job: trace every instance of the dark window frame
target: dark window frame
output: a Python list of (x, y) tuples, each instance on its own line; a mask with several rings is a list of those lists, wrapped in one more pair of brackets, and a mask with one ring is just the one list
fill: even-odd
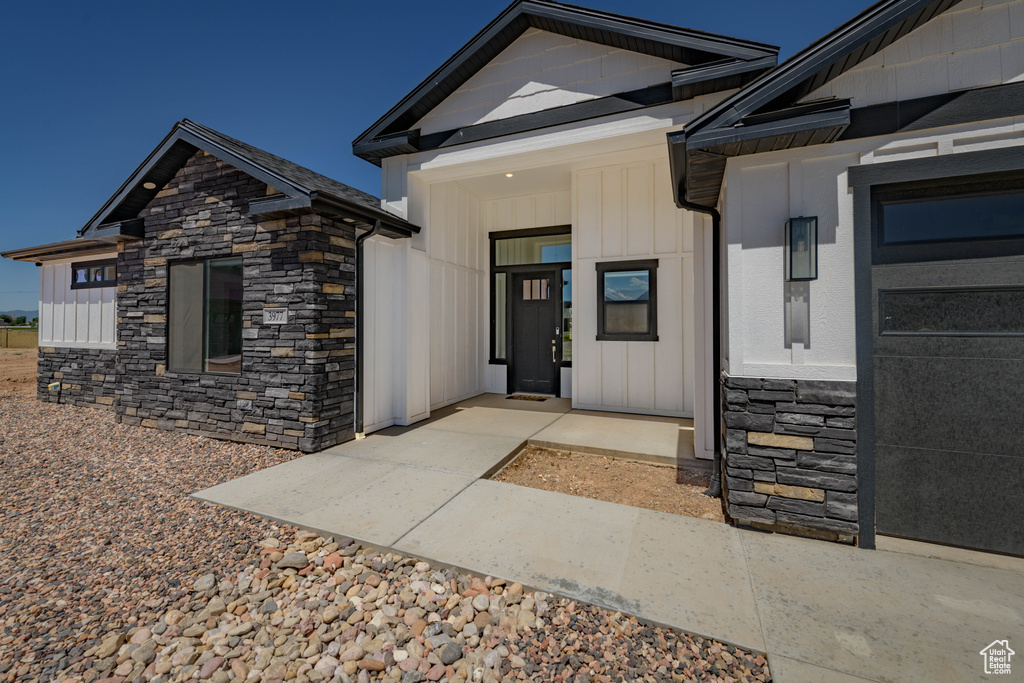
[[(597, 341), (626, 341), (655, 342), (659, 341), (657, 323), (657, 279), (658, 259), (644, 259), (642, 260), (627, 260), (596, 263), (597, 279)], [(649, 279), (648, 310), (648, 332), (631, 334), (605, 332), (605, 312), (606, 306), (615, 303), (604, 301), (605, 275), (609, 273), (647, 270)]]
[[(511, 275), (518, 272), (535, 272), (539, 270), (559, 271), (556, 279), (557, 291), (552, 287), (552, 297), (557, 297), (560, 303), (562, 295), (561, 270), (571, 270), (573, 266), (572, 260), (548, 263), (496, 266), (496, 242), (503, 239), (548, 236), (555, 235), (571, 235), (572, 225), (557, 225), (544, 227), (513, 230), (494, 231), (488, 234), (489, 240), (489, 330), (490, 328), (488, 351), (489, 365), (509, 365), (508, 357), (509, 353), (506, 348), (506, 358), (496, 358), (496, 331), (498, 315), (504, 315), (507, 345), (511, 338), (512, 322)], [(505, 273), (507, 277), (505, 311), (501, 312), (496, 311), (496, 294), (495, 281), (497, 273)], [(559, 348), (559, 366), (572, 368), (572, 360), (562, 360), (562, 352)]]
[(884, 207), (889, 204), (911, 203), (928, 200), (994, 196), (1024, 191), (1024, 171), (1010, 171), (902, 182), (871, 186), (872, 259), (875, 264), (882, 264), (974, 258), (990, 258), (1024, 253), (1024, 234), (1017, 236), (967, 237), (908, 242), (885, 242)]
[[(206, 362), (207, 346), (207, 319), (206, 308), (209, 298), (209, 283), (207, 263), (211, 261), (226, 260), (240, 260), (243, 265), (243, 276), (242, 280), (243, 296), (243, 317), (244, 319), (244, 290), (245, 286), (244, 267), (244, 260), (241, 255), (233, 254), (218, 255), (205, 258), (176, 259), (167, 263), (167, 295), (165, 303), (166, 336), (165, 340), (167, 373), (173, 375), (202, 375), (232, 377), (239, 377), (243, 375), (245, 338), (241, 335), (241, 343), (239, 355), (239, 372), (219, 372), (206, 370), (176, 369), (171, 367), (170, 351), (171, 345), (171, 279), (172, 267), (176, 265), (197, 264), (203, 264), (202, 313), (200, 317), (201, 328), (200, 333), (201, 355), (204, 364)], [(245, 329), (243, 319), (241, 330)]]
[[(75, 262), (71, 264), (71, 284), (70, 288), (73, 290), (113, 287), (117, 287), (117, 258), (92, 261)], [(80, 268), (102, 267), (105, 268), (112, 265), (115, 267), (115, 276), (114, 280), (89, 281), (81, 283), (76, 283), (74, 275), (76, 270)]]

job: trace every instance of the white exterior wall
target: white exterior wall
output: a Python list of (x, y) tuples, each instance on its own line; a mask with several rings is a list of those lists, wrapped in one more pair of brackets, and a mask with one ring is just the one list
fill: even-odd
[[(723, 194), (723, 221), (727, 254), (727, 283), (725, 287), (728, 339), (726, 370), (735, 376), (778, 378), (855, 380), (853, 206), (846, 173), (852, 166), (1018, 145), (1024, 155), (1024, 116), (736, 158), (728, 161)], [(1024, 80), (1024, 0), (966, 0), (812, 94), (805, 99), (833, 96), (852, 99), (855, 107), (948, 92), (956, 90)], [(798, 216), (818, 216), (818, 280), (807, 283), (785, 283), (783, 275), (783, 232), (786, 219)]]
[[(655, 160), (580, 170), (574, 174), (573, 269), (574, 338), (573, 343), (573, 406), (577, 408), (693, 417), (694, 407), (695, 348), (694, 289), (694, 231), (693, 214), (676, 209), (671, 192), (667, 157)], [(596, 264), (600, 262), (657, 258), (658, 342), (597, 341), (597, 281)]]
[[(430, 331), (429, 264), (423, 249), (425, 234), (408, 239), (395, 240), (377, 236), (364, 243), (364, 321), (364, 357), (361, 362), (364, 369), (364, 432), (368, 433), (394, 424), (407, 425), (429, 417), (428, 395), (428, 346), (422, 340)], [(405, 156), (383, 160), (382, 207), (418, 224), (424, 224), (421, 203), (422, 186), (405, 175)], [(410, 195), (417, 210), (409, 211)]]
[(116, 257), (116, 251), (109, 254), (72, 259), (46, 262), (40, 267), (39, 346), (116, 349), (116, 287), (71, 289), (71, 263), (95, 261)]
[[(839, 143), (733, 159), (728, 163), (723, 224), (727, 248), (728, 370), (731, 375), (772, 378), (855, 380), (853, 204), (846, 173), (851, 166), (1001, 147), (1017, 146), (1024, 155), (1024, 116), (920, 132)], [(818, 281), (786, 284), (783, 277), (783, 231), (786, 218), (803, 215), (819, 217)], [(806, 343), (799, 342), (803, 325), (808, 330)]]
[[(405, 244), (395, 277), (405, 278), (389, 305), (400, 309), (393, 339), (394, 369), (378, 371), (390, 398), (373, 398), (380, 419), (366, 425), (409, 424), (429, 416), (431, 410), (485, 391), (506, 392), (507, 367), (489, 364), (489, 231), (573, 224), (574, 367), (562, 370), (562, 396), (571, 395), (576, 408), (694, 417), (697, 457), (713, 455), (715, 382), (711, 361), (710, 220), (675, 208), (669, 176), (665, 132), (683, 125), (732, 93), (723, 92), (651, 108), (387, 159), (382, 164), (382, 205), (424, 229)], [(669, 81), (676, 64), (531, 30), (417, 125), (428, 133), (551, 108)], [(597, 261), (658, 258), (658, 343), (596, 342), (596, 265)], [(382, 315), (390, 289), (382, 288), (372, 315)], [(374, 366), (387, 362), (384, 353), (376, 354)], [(514, 173), (516, 181), (503, 184), (507, 173)]]
[(668, 82), (671, 78), (671, 71), (684, 65), (659, 58), (579, 40), (531, 28), (504, 50), (420, 121), (419, 126), (423, 133), (433, 133), (567, 105)]
[(851, 98), (855, 107), (908, 99), (1024, 80), (1024, 0), (965, 0), (849, 71), (808, 95), (805, 101), (830, 97)]
[(439, 183), (429, 187), (429, 214), (427, 232), (430, 280), (430, 408), (434, 409), (482, 393), (485, 388), (487, 309), (486, 289), (488, 272), (486, 238), (479, 228), (479, 200), (468, 190), (457, 183)]

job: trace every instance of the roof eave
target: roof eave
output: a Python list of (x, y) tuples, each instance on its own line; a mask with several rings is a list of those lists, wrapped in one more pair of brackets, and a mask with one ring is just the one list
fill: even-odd
[(323, 215), (336, 217), (363, 227), (369, 227), (379, 220), (382, 226), (382, 233), (393, 238), (407, 238), (420, 232), (421, 228), (401, 218), (383, 210), (377, 210), (320, 192), (314, 192), (309, 196), (296, 198), (279, 196), (263, 198), (249, 202), (249, 213), (268, 218), (277, 218), (313, 212)]
[(118, 241), (123, 241), (128, 238), (108, 237), (102, 238), (80, 238), (8, 251), (0, 252), (0, 257), (18, 261), (41, 263), (41, 262), (79, 257), (103, 255), (116, 253)]
[[(867, 58), (925, 21), (941, 13), (962, 0), (882, 0), (789, 58), (775, 69), (759, 77), (740, 92), (726, 100), (691, 122), (690, 128), (696, 130), (733, 125), (743, 117), (778, 99), (784, 94), (798, 89), (801, 83), (815, 82), (819, 87)], [(848, 59), (861, 47), (880, 35), (887, 36), (889, 40), (879, 41), (871, 53), (861, 50), (855, 60)], [(902, 24), (913, 19), (913, 26)], [(842, 59), (847, 59), (841, 66), (836, 67)]]
[(837, 140), (851, 123), (850, 102), (845, 100), (825, 103), (817, 111), (805, 112), (789, 117), (748, 125), (739, 125), (725, 129), (715, 129), (694, 134), (687, 130), (668, 133), (667, 139), (675, 200), (678, 206), (687, 203), (714, 208), (718, 202), (726, 165), (729, 158), (782, 149), (823, 144)]
[[(389, 155), (387, 150), (371, 153), (370, 145), (400, 131), (392, 130), (393, 126), (428, 97), (440, 91), (439, 102), (449, 95), (481, 68), (472, 64), (482, 53), (487, 60), (514, 41), (501, 36), (510, 26), (517, 37), (534, 23), (546, 22), (545, 29), (557, 32), (561, 25), (624, 36), (634, 51), (645, 52), (643, 46), (649, 43), (668, 45), (702, 54), (705, 61), (713, 61), (723, 57), (750, 61), (777, 56), (779, 48), (775, 46), (636, 19), (545, 0), (519, 0), (508, 7), (450, 58), (352, 142), (355, 155), (378, 164), (381, 157)], [(411, 128), (415, 121), (406, 121), (405, 125)], [(417, 120), (426, 113), (419, 112)], [(498, 45), (490, 44), (497, 39)]]

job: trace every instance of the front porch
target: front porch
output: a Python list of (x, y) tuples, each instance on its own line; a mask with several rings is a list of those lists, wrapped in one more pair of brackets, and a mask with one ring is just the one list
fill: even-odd
[[(334, 537), (349, 536), (408, 555), (503, 578), (767, 654), (774, 680), (784, 683), (816, 680), (885, 681), (909, 671), (922, 680), (970, 679), (978, 674), (976, 647), (965, 647), (964, 634), (985, 634), (995, 624), (1012, 638), (1019, 630), (1019, 563), (999, 569), (969, 564), (990, 562), (992, 555), (977, 554), (951, 561), (887, 551), (862, 552), (850, 547), (777, 534), (766, 534), (713, 522), (480, 479), (500, 466), (523, 444), (568, 418), (624, 419), (570, 411), (567, 400), (513, 401), (497, 395), (485, 395), (436, 411), (429, 421), (414, 427), (395, 427), (198, 492), (196, 498), (248, 511)], [(685, 420), (675, 425), (685, 435)]]
[(364, 541), (391, 547), (463, 492), (501, 469), (528, 444), (568, 451), (674, 465), (696, 472), (709, 472), (711, 463), (694, 458), (691, 419), (572, 411), (569, 399), (550, 398), (544, 401), (514, 401), (501, 394), (484, 394), (433, 412), (431, 418), (411, 427), (392, 426), (367, 436), (200, 492), (196, 497), (306, 528), (345, 534)]

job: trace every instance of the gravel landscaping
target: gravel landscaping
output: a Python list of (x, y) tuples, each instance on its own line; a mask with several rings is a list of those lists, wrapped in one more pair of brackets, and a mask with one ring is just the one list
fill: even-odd
[(0, 681), (153, 682), (197, 680), (219, 683), (311, 683), (534, 680), (553, 681), (770, 681), (765, 658), (710, 640), (641, 623), (636, 618), (492, 580), (365, 548), (347, 539), (328, 539), (188, 498), (190, 492), (296, 457), (298, 453), (116, 424), (109, 411), (43, 403), (8, 393), (0, 400)]

